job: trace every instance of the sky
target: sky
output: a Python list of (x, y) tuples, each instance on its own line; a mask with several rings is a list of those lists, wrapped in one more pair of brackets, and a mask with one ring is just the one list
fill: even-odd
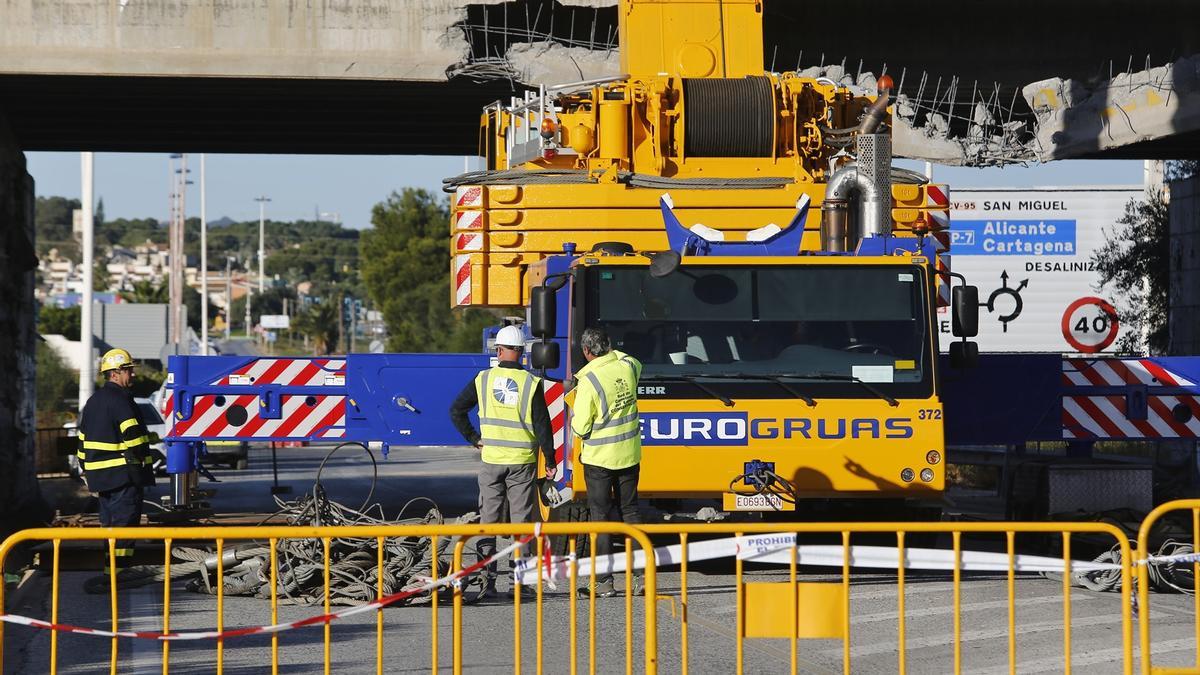
[[(266, 206), (267, 218), (279, 220), (313, 219), (316, 211), (339, 214), (345, 226), (360, 228), (369, 227), (371, 206), (385, 199), (391, 191), (410, 186), (440, 192), (442, 178), (463, 172), (464, 157), (210, 154), (206, 156), (207, 215), (210, 221), (226, 217), (239, 221), (258, 219), (256, 196), (264, 195), (272, 199)], [(95, 196), (104, 200), (105, 218), (167, 218), (169, 178), (169, 155), (165, 153), (95, 153), (94, 166)], [(27, 163), (38, 196), (81, 197), (81, 164), (78, 152), (27, 152)], [(192, 182), (185, 201), (189, 217), (199, 217), (199, 154), (186, 156)]]
[[(267, 217), (279, 220), (312, 219), (317, 211), (339, 214), (344, 225), (360, 229), (370, 225), (370, 209), (392, 191), (411, 186), (439, 192), (442, 178), (463, 172), (465, 159), (457, 156), (370, 156), (209, 154), (206, 159), (207, 207), (209, 221), (225, 217), (241, 221), (258, 218), (257, 196), (268, 195)], [(95, 195), (104, 200), (105, 218), (167, 218), (169, 156), (164, 153), (95, 153)], [(1142, 162), (1125, 160), (1069, 160), (1034, 166), (981, 169), (934, 166), (933, 181), (959, 187), (1027, 187), (1142, 184)], [(37, 195), (79, 198), (81, 192), (79, 152), (30, 152), (26, 154)], [(199, 155), (187, 156), (193, 184), (185, 202), (190, 217), (199, 217)], [(898, 160), (897, 164), (923, 171), (923, 163)]]

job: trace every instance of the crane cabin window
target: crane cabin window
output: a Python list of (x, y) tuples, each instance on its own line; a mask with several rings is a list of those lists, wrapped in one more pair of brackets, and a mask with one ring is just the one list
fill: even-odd
[(744, 396), (780, 396), (780, 386), (763, 378), (784, 376), (826, 395), (862, 395), (862, 389), (853, 382), (830, 380), (856, 377), (894, 395), (926, 396), (931, 390), (930, 284), (923, 267), (912, 265), (772, 265), (752, 266), (687, 264), (664, 278), (653, 278), (643, 266), (596, 266), (587, 269), (582, 297), (587, 324), (607, 329), (616, 347), (642, 360), (645, 376), (712, 377), (705, 385), (734, 387)]

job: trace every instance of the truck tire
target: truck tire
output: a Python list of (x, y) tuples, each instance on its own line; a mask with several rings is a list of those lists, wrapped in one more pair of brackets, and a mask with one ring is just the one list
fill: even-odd
[(634, 254), (634, 247), (630, 244), (626, 242), (608, 241), (596, 243), (592, 248), (592, 252), (601, 252), (610, 255), (619, 256)]
[[(590, 517), (586, 505), (579, 502), (572, 501), (559, 507), (550, 510), (549, 522), (571, 522), (575, 523), (590, 522)], [(552, 555), (561, 557), (568, 555), (571, 536), (564, 536), (560, 535), (549, 537), (549, 545)], [(589, 536), (585, 535), (576, 535), (576, 557), (582, 557), (590, 554)]]

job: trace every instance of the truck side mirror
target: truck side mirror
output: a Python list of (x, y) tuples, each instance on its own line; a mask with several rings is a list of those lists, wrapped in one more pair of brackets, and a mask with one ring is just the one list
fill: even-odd
[(974, 337), (978, 335), (979, 315), (979, 296), (977, 286), (961, 285), (952, 288), (952, 334), (956, 337)]
[(951, 367), (955, 369), (969, 369), (974, 368), (978, 365), (979, 359), (978, 343), (963, 340), (963, 341), (952, 342), (949, 346), (949, 357)]
[(559, 344), (556, 342), (537, 342), (532, 344), (530, 355), (530, 364), (533, 369), (556, 369), (559, 365), (560, 359)]
[(544, 339), (554, 337), (556, 333), (557, 318), (556, 313), (556, 299), (554, 289), (547, 286), (538, 286), (531, 289), (530, 314), (529, 326), (532, 334), (535, 338)]
[(672, 250), (650, 254), (651, 261), (649, 267), (649, 273), (652, 278), (662, 278), (668, 276), (676, 271), (679, 267), (681, 263), (681, 257), (679, 253)]

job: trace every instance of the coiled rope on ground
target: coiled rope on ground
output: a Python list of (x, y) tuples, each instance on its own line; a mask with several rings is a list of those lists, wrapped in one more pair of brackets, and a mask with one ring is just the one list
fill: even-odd
[[(1172, 560), (1154, 560), (1154, 558), (1187, 555), (1193, 553), (1193, 544), (1167, 539), (1160, 546), (1147, 565), (1147, 575), (1151, 589), (1157, 592), (1193, 594), (1194, 580), (1192, 563)], [(1122, 572), (1119, 568), (1087, 572), (1072, 572), (1072, 586), (1100, 592), (1115, 592), (1121, 590)], [(1120, 546), (1118, 545), (1094, 558), (1093, 562), (1118, 565), (1122, 563)], [(1044, 577), (1054, 580), (1062, 580), (1062, 574), (1043, 572)]]

